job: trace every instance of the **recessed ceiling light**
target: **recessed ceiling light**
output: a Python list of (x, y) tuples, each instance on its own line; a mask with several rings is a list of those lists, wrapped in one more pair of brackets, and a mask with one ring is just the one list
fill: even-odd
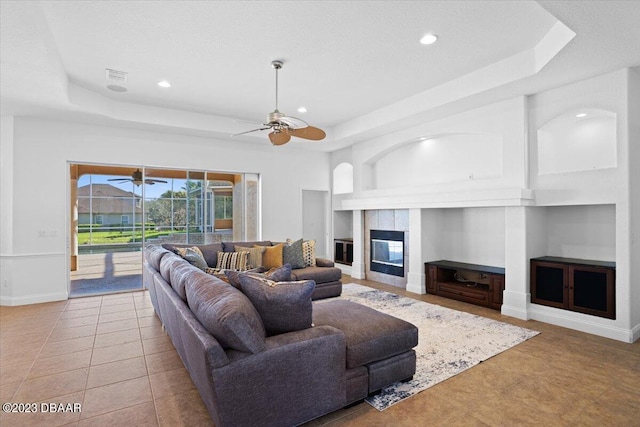
[(427, 137), (420, 137), (419, 140), (422, 141), (427, 140)]
[(160, 81), (156, 84), (159, 84), (157, 85), (163, 88), (170, 88), (171, 86), (170, 82), (163, 80), (164, 81)]
[(587, 116), (587, 114), (585, 113), (580, 113), (576, 115), (576, 118), (582, 118)]
[(297, 111), (300, 113), (306, 113), (308, 111), (306, 107), (302, 106), (297, 109)]
[(438, 36), (434, 34), (426, 34), (420, 39), (420, 43), (426, 45), (430, 45), (436, 42), (438, 38)]

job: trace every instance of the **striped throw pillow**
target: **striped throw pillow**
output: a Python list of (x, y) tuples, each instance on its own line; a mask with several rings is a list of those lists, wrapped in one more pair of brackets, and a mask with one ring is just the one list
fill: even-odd
[(215, 267), (219, 270), (237, 270), (242, 271), (247, 270), (249, 251), (240, 251), (238, 252), (218, 252), (217, 266)]

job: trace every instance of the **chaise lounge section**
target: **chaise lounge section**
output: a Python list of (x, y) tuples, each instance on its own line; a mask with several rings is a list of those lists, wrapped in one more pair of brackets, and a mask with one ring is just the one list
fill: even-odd
[[(392, 383), (410, 378), (415, 372), (416, 361), (414, 349), (418, 339), (417, 328), (409, 323), (358, 304), (336, 299), (327, 299), (311, 302), (314, 282), (306, 280), (264, 285), (269, 280), (249, 275), (241, 277), (241, 289), (195, 267), (179, 256), (160, 246), (151, 245), (145, 248), (144, 282), (149, 291), (155, 309), (202, 398), (216, 426), (280, 426), (298, 425), (363, 399), (368, 395)], [(285, 309), (283, 316), (291, 316), (292, 330), (279, 333), (269, 333), (273, 328), (273, 319), (268, 316), (275, 300), (262, 304), (255, 296), (260, 294), (284, 296), (286, 302), (299, 303), (300, 311)]]

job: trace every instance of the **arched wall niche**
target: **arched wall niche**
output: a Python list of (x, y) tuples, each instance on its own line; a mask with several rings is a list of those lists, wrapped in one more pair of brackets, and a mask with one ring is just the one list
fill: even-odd
[(334, 168), (333, 173), (333, 194), (347, 194), (353, 192), (353, 168), (352, 164), (345, 162), (339, 164)]
[(537, 131), (537, 158), (538, 174), (542, 175), (610, 168), (617, 168), (617, 157), (616, 114), (611, 111), (595, 108), (583, 108), (566, 112), (552, 119), (540, 127)]
[(363, 164), (370, 168), (371, 189), (404, 188), (476, 180), (501, 178), (503, 169), (503, 156), (502, 137), (496, 134), (484, 133), (449, 133), (422, 137), (382, 150)]

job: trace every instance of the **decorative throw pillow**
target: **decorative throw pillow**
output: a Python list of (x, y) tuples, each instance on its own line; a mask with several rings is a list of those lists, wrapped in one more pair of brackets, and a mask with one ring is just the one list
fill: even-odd
[(262, 266), (262, 259), (265, 248), (264, 246), (255, 246), (251, 248), (239, 246), (235, 246), (236, 251), (249, 251), (248, 260), (248, 268), (256, 268)]
[(264, 267), (261, 267), (244, 272), (228, 270), (224, 272), (230, 284), (239, 289), (241, 289), (240, 276), (246, 274), (252, 275), (256, 277), (262, 277), (276, 282), (287, 281), (291, 281), (291, 268), (289, 263), (277, 268), (273, 268), (267, 271)]
[(302, 247), (305, 266), (316, 266), (316, 255), (315, 248), (316, 240), (308, 240), (303, 242)]
[(191, 264), (198, 268), (203, 270), (209, 267), (201, 252), (199, 248), (194, 246), (190, 248), (178, 248), (178, 253), (186, 260)]
[(276, 267), (281, 267), (283, 264), (283, 248), (284, 244), (281, 243), (274, 246), (266, 247), (262, 257), (262, 263), (264, 267), (268, 269)]
[(189, 307), (200, 322), (220, 343), (223, 347), (245, 352), (258, 353), (266, 349), (265, 340), (265, 330), (259, 314), (251, 302), (242, 292), (223, 282), (204, 274), (186, 283), (186, 296)]
[(283, 248), (283, 263), (287, 263), (291, 264), (292, 269), (304, 268), (305, 264), (303, 256), (303, 240), (301, 239), (295, 241), (291, 241), (291, 239), (287, 239), (287, 244)]
[(247, 270), (248, 259), (249, 251), (241, 251), (239, 252), (218, 252), (218, 256), (216, 268), (220, 270), (238, 270), (242, 271)]
[(312, 327), (312, 304), (311, 297), (316, 283), (312, 280), (289, 282), (275, 282), (268, 279), (247, 274), (240, 277), (241, 288), (243, 292), (253, 304), (262, 319), (267, 335), (274, 335), (308, 328)]

